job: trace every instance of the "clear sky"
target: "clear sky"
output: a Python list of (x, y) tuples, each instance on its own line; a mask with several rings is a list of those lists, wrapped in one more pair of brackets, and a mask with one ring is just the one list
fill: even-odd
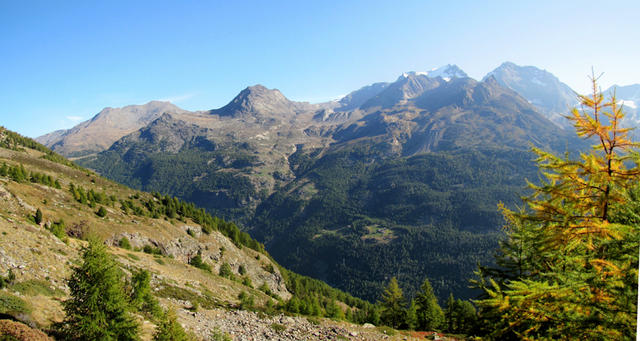
[(456, 64), (477, 80), (505, 61), (547, 69), (577, 91), (585, 90), (591, 66), (604, 74), (602, 87), (640, 83), (640, 1), (497, 1), (192, 1), (52, 1), (0, 0), (0, 124), (32, 138), (57, 129), (70, 127), (93, 116), (103, 108), (145, 103), (153, 99), (168, 100), (188, 110), (205, 110), (223, 106), (246, 86), (257, 84), (279, 89), (290, 99), (316, 102), (334, 99), (369, 83), (394, 80), (405, 70), (426, 70), (446, 64)]

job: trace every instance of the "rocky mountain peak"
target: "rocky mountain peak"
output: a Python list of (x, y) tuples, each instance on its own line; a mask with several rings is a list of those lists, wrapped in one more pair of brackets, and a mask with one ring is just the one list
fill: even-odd
[(573, 90), (548, 71), (532, 66), (520, 66), (512, 62), (505, 62), (489, 73), (482, 79), (485, 81), (492, 77), (501, 85), (517, 92), (533, 105), (550, 120), (559, 126), (565, 128), (570, 126), (568, 121), (563, 118), (576, 103), (576, 97)]
[(141, 105), (130, 105), (119, 108), (106, 107), (91, 119), (91, 121), (98, 121), (102, 119), (107, 119), (114, 125), (123, 128), (128, 127), (136, 122), (148, 123), (163, 113), (167, 112), (178, 113), (182, 113), (186, 111), (167, 101), (159, 101), (155, 100)]
[(468, 76), (464, 71), (454, 64), (448, 64), (441, 67), (431, 69), (430, 71), (413, 71), (405, 72), (397, 79), (399, 80), (405, 78), (423, 76), (431, 78), (435, 78), (439, 77), (447, 81), (456, 78), (467, 78)]
[(211, 110), (210, 114), (222, 116), (241, 117), (275, 117), (282, 118), (294, 115), (299, 111), (302, 104), (288, 100), (278, 89), (269, 89), (262, 85), (258, 84), (244, 89), (230, 102), (222, 108)]
[(433, 78), (437, 77), (441, 77), (446, 80), (456, 78), (465, 78), (469, 77), (464, 71), (454, 64), (448, 64), (438, 68), (431, 69), (427, 74), (428, 76)]
[(399, 77), (395, 82), (390, 84), (375, 96), (363, 103), (361, 107), (365, 109), (367, 108), (378, 107), (388, 108), (398, 104), (400, 104), (417, 97), (424, 93), (425, 91), (436, 88), (446, 81), (441, 78), (431, 78), (423, 74), (417, 73), (406, 73)]

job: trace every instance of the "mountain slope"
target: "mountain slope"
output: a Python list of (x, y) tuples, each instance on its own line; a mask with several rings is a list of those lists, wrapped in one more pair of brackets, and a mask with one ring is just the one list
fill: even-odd
[(412, 155), (423, 152), (449, 150), (453, 149), (486, 146), (528, 149), (530, 145), (560, 150), (566, 146), (567, 139), (579, 144), (576, 138), (552, 125), (517, 93), (501, 86), (491, 77), (482, 82), (478, 82), (470, 78), (460, 78), (449, 81), (409, 75), (401, 78), (365, 105), (376, 103), (375, 107), (370, 109), (370, 113), (346, 127), (338, 129), (334, 135), (336, 141), (343, 142), (365, 138), (380, 141), (385, 141), (389, 149), (398, 151), (403, 155)]
[(36, 140), (57, 152), (68, 157), (79, 157), (105, 150), (114, 142), (124, 136), (146, 125), (164, 113), (170, 113), (179, 114), (188, 112), (168, 102), (153, 101), (143, 105), (132, 105), (119, 108), (105, 108), (92, 118), (79, 124), (68, 130), (58, 131), (38, 137)]
[(563, 128), (570, 128), (571, 126), (564, 117), (569, 113), (570, 109), (577, 104), (575, 92), (568, 86), (560, 81), (552, 74), (547, 71), (531, 66), (519, 66), (510, 62), (506, 62), (486, 75), (484, 80), (492, 76), (503, 86), (507, 87), (517, 92), (540, 110), (546, 117), (557, 125)]
[(384, 82), (380, 82), (369, 85), (363, 87), (359, 89), (348, 94), (339, 100), (339, 108), (335, 110), (345, 111), (353, 110), (358, 108), (368, 100), (374, 97), (388, 87), (390, 83)]
[[(70, 273), (70, 267), (75, 265), (86, 235), (97, 235), (103, 239), (127, 277), (140, 268), (151, 272), (153, 293), (164, 307), (171, 307), (177, 311), (181, 324), (200, 338), (208, 339), (215, 327), (243, 338), (269, 335), (287, 340), (304, 338), (321, 339), (349, 336), (354, 329), (375, 339), (382, 336), (375, 330), (366, 331), (354, 325), (318, 320), (319, 325), (312, 325), (302, 318), (267, 317), (252, 313), (234, 311), (248, 308), (242, 297), (250, 297), (252, 306), (272, 313), (285, 306), (277, 301), (295, 299), (306, 303), (312, 295), (322, 306), (318, 313), (325, 314), (324, 307), (339, 303), (341, 308), (358, 310), (355, 305), (364, 307), (364, 303), (317, 281), (302, 277), (278, 266), (258, 243), (238, 231), (234, 224), (207, 215), (200, 209), (171, 197), (135, 191), (107, 180), (88, 170), (67, 166), (68, 160), (61, 163), (49, 160), (46, 148), (0, 127), (0, 231), (2, 235), (0, 246), (0, 276), (4, 278), (10, 269), (15, 276), (4, 289), (0, 287), (0, 313), (3, 318), (15, 318), (46, 330), (54, 322), (60, 321), (64, 315), (61, 302), (69, 296), (65, 281)], [(143, 322), (142, 339), (149, 340), (155, 326), (147, 315), (138, 315)], [(286, 325), (287, 331), (279, 334), (269, 326), (275, 323)], [(211, 269), (197, 268), (193, 260), (196, 256)], [(37, 211), (41, 212), (42, 221), (37, 223)], [(7, 311), (7, 301), (14, 305)], [(224, 323), (228, 319), (236, 324)]]
[(211, 115), (228, 116), (246, 119), (250, 117), (258, 119), (263, 119), (270, 118), (284, 120), (290, 119), (300, 112), (309, 112), (320, 107), (304, 102), (296, 102), (288, 100), (278, 89), (269, 89), (259, 84), (257, 85), (248, 87), (240, 92), (230, 103), (221, 108), (209, 111)]
[(276, 259), (302, 273), (319, 278), (366, 299), (375, 300), (391, 272), (395, 274), (408, 294), (412, 294), (425, 277), (429, 277), (438, 295), (444, 300), (451, 290), (458, 297), (473, 297), (465, 282), (471, 276), (477, 261), (491, 262), (486, 250), (496, 247), (501, 223), (497, 202), (514, 203), (525, 185), (524, 176), (535, 181), (537, 177), (528, 150), (531, 145), (560, 152), (584, 146), (577, 139), (550, 122), (519, 94), (502, 86), (492, 77), (478, 83), (455, 69), (448, 79), (417, 73), (406, 73), (393, 82), (359, 90), (343, 102), (358, 108), (350, 110), (290, 101), (278, 91), (256, 86), (245, 89), (225, 107), (207, 112), (164, 116), (113, 144), (110, 149), (81, 162), (106, 176), (140, 189), (168, 193), (198, 204), (214, 214), (240, 222), (244, 228), (266, 245)]

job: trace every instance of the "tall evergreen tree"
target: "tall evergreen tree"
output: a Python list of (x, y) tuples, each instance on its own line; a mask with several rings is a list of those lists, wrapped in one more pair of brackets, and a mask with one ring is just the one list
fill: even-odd
[(122, 285), (122, 274), (111, 256), (106, 252), (106, 248), (98, 238), (90, 238), (88, 246), (83, 249), (82, 259), (84, 263), (73, 269), (71, 276), (67, 281), (70, 291), (71, 298), (64, 302), (64, 308), (66, 315), (63, 325), (63, 331), (67, 338), (73, 340), (138, 340), (138, 324), (129, 312), (129, 306)]
[(445, 329), (450, 332), (452, 332), (457, 329), (457, 312), (458, 310), (456, 305), (456, 301), (451, 292), (446, 302), (446, 308), (444, 312), (445, 321)]
[(399, 328), (404, 323), (406, 318), (405, 299), (401, 290), (395, 277), (393, 277), (390, 281), (382, 296), (382, 304), (383, 308), (381, 316), (382, 323), (383, 323), (394, 328)]
[(430, 331), (437, 330), (441, 328), (444, 322), (444, 313), (438, 303), (431, 285), (428, 279), (425, 279), (420, 288), (420, 290), (417, 294), (415, 299), (416, 303), (417, 328), (421, 330)]
[[(516, 212), (502, 208), (507, 221), (507, 240), (500, 250), (499, 260), (507, 267), (491, 273), (481, 269), (478, 284), (486, 290), (487, 298), (479, 302), (484, 317), (497, 322), (493, 337), (560, 339), (569, 337), (576, 339), (635, 339), (637, 308), (636, 304), (640, 226), (629, 213), (633, 190), (640, 178), (639, 157), (634, 143), (628, 137), (628, 129), (622, 127), (623, 112), (614, 93), (606, 103), (594, 76), (592, 80), (593, 92), (588, 96), (579, 96), (583, 110), (573, 109), (571, 117), (578, 135), (595, 141), (592, 152), (581, 154), (578, 160), (558, 156), (536, 149), (537, 161), (544, 177), (541, 185), (530, 184), (534, 194), (525, 199), (526, 209)], [(489, 278), (488, 283), (482, 279), (486, 274)]]
[(416, 302), (415, 300), (411, 300), (409, 306), (406, 311), (406, 318), (405, 325), (407, 329), (411, 330), (415, 330), (418, 325), (417, 307)]

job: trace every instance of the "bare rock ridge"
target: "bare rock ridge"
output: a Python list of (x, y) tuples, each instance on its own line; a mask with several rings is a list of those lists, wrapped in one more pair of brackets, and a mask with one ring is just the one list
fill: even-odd
[(209, 111), (210, 114), (217, 115), (222, 117), (227, 116), (238, 118), (259, 117), (265, 117), (283, 119), (294, 117), (298, 113), (306, 111), (310, 111), (318, 107), (305, 102), (295, 102), (288, 99), (277, 89), (269, 89), (259, 84), (248, 87), (240, 92), (230, 103), (219, 109), (214, 109)]
[[(411, 72), (403, 74), (394, 83), (378, 83), (353, 92), (338, 102), (315, 104), (291, 101), (278, 90), (257, 85), (246, 88), (224, 107), (204, 112), (163, 115), (144, 127), (117, 141), (108, 149), (81, 163), (115, 180), (144, 189), (165, 192), (176, 189), (145, 187), (166, 181), (156, 178), (155, 168), (165, 166), (168, 158), (177, 157), (176, 162), (189, 163), (202, 158), (171, 177), (187, 177), (194, 180), (183, 193), (192, 193), (189, 199), (216, 214), (227, 215), (244, 224), (264, 198), (297, 177), (297, 157), (311, 150), (334, 151), (358, 144), (368, 148), (373, 145), (388, 157), (409, 156), (424, 153), (476, 147), (509, 147), (528, 150), (531, 142), (540, 147), (564, 147), (566, 134), (542, 116), (528, 101), (513, 90), (503, 87), (492, 76), (481, 82), (468, 77), (458, 68), (452, 65), (428, 72)], [(178, 157), (183, 149), (191, 161)]]
[(119, 108), (106, 108), (101, 111), (90, 120), (83, 122), (68, 130), (58, 131), (39, 137), (35, 140), (46, 145), (62, 155), (73, 157), (79, 157), (105, 150), (120, 138), (145, 126), (164, 113), (182, 114), (188, 112), (168, 102), (152, 101), (143, 105), (132, 105)]

